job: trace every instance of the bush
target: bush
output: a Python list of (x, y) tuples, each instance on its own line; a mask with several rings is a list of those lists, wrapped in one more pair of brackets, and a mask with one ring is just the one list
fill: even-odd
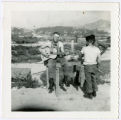
[(47, 84), (46, 71), (45, 72), (41, 74), (40, 79), (45, 87)]
[(40, 87), (40, 85), (38, 81), (37, 80), (33, 80), (28, 82), (25, 84), (26, 89), (27, 88), (36, 88)]
[[(100, 68), (101, 74), (99, 71), (97, 74), (97, 83), (100, 84), (104, 84), (106, 81), (103, 79), (107, 79), (107, 76), (110, 77), (110, 61), (101, 61)], [(109, 77), (108, 79), (110, 79)]]
[(24, 87), (29, 88), (35, 88), (40, 87), (40, 85), (38, 81), (37, 80), (33, 80), (32, 77), (30, 68), (12, 68), (12, 80), (11, 78), (12, 82), (11, 80), (12, 83), (12, 87), (16, 87), (20, 88), (24, 86)]
[(19, 62), (17, 63), (22, 62), (29, 62), (33, 61), (37, 62), (41, 61), (40, 52), (38, 49), (38, 47), (33, 47), (19, 46), (12, 46), (12, 62), (14, 63)]
[(26, 85), (27, 82), (32, 81), (31, 70), (30, 68), (12, 68), (12, 83), (13, 85), (11, 86), (17, 86), (18, 88), (22, 88), (21, 87)]
[(41, 53), (40, 52), (37, 47), (29, 47), (28, 49), (28, 53), (32, 55), (36, 55)]
[(78, 50), (81, 51), (82, 47), (82, 45), (80, 44), (75, 44), (74, 48), (76, 49), (74, 50)]
[(23, 36), (25, 37), (20, 37), (17, 35), (13, 34), (12, 37), (12, 41), (19, 44), (30, 43), (37, 43), (39, 41), (38, 38), (30, 36), (27, 37)]
[(71, 44), (65, 44), (64, 46), (64, 50), (65, 49), (71, 50)]

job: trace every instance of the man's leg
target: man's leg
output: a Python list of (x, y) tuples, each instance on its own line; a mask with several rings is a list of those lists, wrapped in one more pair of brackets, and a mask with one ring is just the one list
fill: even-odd
[(67, 69), (68, 65), (67, 67), (66, 63), (62, 65), (63, 74), (64, 76), (63, 80), (63, 84), (66, 84), (64, 85), (69, 86), (68, 77), (68, 71)]
[(49, 88), (49, 92), (50, 94), (53, 90), (54, 92), (55, 82), (55, 71), (56, 73), (55, 68), (56, 70), (55, 65), (55, 60), (50, 59), (48, 63), (48, 67), (49, 79), (49, 86), (48, 90)]
[(49, 80), (49, 86), (48, 90), (49, 88), (49, 93), (53, 92), (54, 90), (55, 82), (54, 84), (54, 80), (55, 79), (51, 78)]
[(86, 72), (85, 75), (85, 87), (86, 93), (92, 93), (93, 91), (92, 86), (91, 73), (90, 72)]
[(66, 85), (66, 81), (65, 70), (65, 59), (64, 58), (60, 58), (60, 61), (59, 61), (61, 65), (60, 72), (60, 81), (59, 82), (60, 88), (64, 90), (65, 92), (66, 90), (64, 86), (65, 83)]
[(95, 98), (96, 96), (96, 92), (98, 89), (96, 80), (96, 76), (93, 72), (91, 75), (93, 76), (91, 76), (92, 78), (92, 84), (93, 92), (92, 94)]
[(84, 86), (84, 91), (85, 95), (83, 96), (90, 98), (92, 98), (92, 93), (93, 91), (92, 86), (91, 73), (89, 71), (89, 67), (87, 66), (86, 65), (84, 69), (85, 71), (85, 82), (83, 88)]

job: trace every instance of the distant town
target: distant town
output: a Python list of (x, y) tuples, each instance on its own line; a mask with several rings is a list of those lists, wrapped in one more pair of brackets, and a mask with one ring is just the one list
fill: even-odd
[(72, 40), (76, 41), (74, 42), (78, 42), (82, 40), (84, 40), (82, 39), (86, 37), (84, 36), (91, 34), (95, 34), (97, 40), (102, 41), (104, 41), (109, 40), (110, 36), (110, 23), (108, 21), (104, 20), (99, 20), (94, 23), (91, 23), (84, 26), (78, 27), (62, 26), (49, 27), (39, 28), (35, 28), (33, 25), (33, 29), (29, 30), (29, 29), (22, 28), (12, 27), (12, 42), (13, 44), (18, 43), (18, 44), (31, 43), (36, 43), (44, 41), (52, 40), (52, 33), (56, 31), (61, 33), (62, 38), (63, 42), (70, 42)]

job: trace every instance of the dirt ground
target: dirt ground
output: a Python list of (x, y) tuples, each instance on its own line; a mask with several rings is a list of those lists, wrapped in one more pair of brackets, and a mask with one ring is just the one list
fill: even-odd
[(110, 109), (110, 85), (108, 84), (103, 84), (105, 85), (100, 85), (98, 86), (99, 90), (97, 93), (97, 97), (91, 100), (83, 97), (83, 94), (81, 90), (79, 88), (78, 92), (75, 88), (71, 87), (67, 88), (67, 92), (61, 91), (60, 95), (58, 96), (56, 96), (55, 92), (51, 93), (52, 94), (48, 93), (48, 92), (46, 88), (38, 88), (34, 89), (30, 88), (12, 89), (12, 110), (15, 111), (109, 111)]
[[(56, 96), (55, 92), (49, 94), (47, 88), (41, 88), (43, 87), (37, 88), (24, 88), (24, 87), (20, 89), (14, 88), (12, 88), (11, 94), (12, 106), (12, 110), (15, 111), (109, 111), (110, 109), (110, 83), (104, 83), (106, 84), (98, 85), (98, 88), (97, 97), (91, 100), (83, 97), (83, 93), (81, 89), (78, 90), (78, 91), (73, 87), (72, 86), (68, 87), (66, 92), (62, 91), (62, 89), (59, 95), (60, 96)], [(33, 73), (40, 71), (40, 68), (37, 64), (36, 66), (33, 64), (29, 65), (29, 64), (23, 64), (24, 68), (25, 67), (28, 65), (28, 67), (33, 68), (32, 70), (32, 74)], [(102, 56), (102, 60), (110, 60), (110, 50), (109, 50)], [(22, 63), (21, 65), (16, 65), (18, 64), (12, 66), (17, 67), (22, 67)], [(110, 76), (107, 78), (109, 82), (110, 80)], [(43, 66), (42, 67), (44, 70), (47, 69)]]

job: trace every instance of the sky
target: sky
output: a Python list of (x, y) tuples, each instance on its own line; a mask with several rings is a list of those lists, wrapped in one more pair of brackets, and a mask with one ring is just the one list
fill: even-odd
[(104, 20), (110, 21), (110, 12), (106, 11), (27, 11), (21, 12), (17, 11), (19, 12), (12, 12), (12, 27), (17, 27), (31, 29), (42, 27), (60, 26), (73, 26), (77, 27), (82, 26), (86, 24), (94, 22), (101, 19)]

